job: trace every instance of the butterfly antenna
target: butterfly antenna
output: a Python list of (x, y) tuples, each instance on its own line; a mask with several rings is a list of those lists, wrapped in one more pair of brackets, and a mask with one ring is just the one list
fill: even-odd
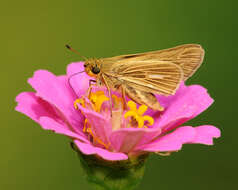
[(68, 81), (68, 83), (70, 87), (75, 94), (77, 96), (78, 96), (71, 83), (71, 81), (72, 77), (73, 77), (81, 73), (86, 72), (84, 71), (79, 71), (81, 72), (77, 72), (69, 76)]
[(64, 46), (71, 51), (75, 53), (81, 57), (85, 60), (86, 60), (88, 59), (84, 56), (83, 56), (77, 51), (67, 44)]

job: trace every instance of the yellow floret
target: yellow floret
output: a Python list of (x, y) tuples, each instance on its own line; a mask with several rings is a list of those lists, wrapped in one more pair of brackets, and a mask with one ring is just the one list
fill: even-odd
[(145, 115), (143, 117), (143, 115), (146, 111), (149, 108), (145, 105), (142, 105), (137, 109), (136, 103), (132, 101), (129, 101), (127, 104), (130, 109), (130, 110), (125, 113), (124, 116), (126, 118), (130, 117), (134, 118), (137, 122), (138, 126), (138, 128), (142, 128), (143, 127), (147, 128), (148, 127), (144, 125), (146, 120), (148, 123), (148, 125), (153, 125), (154, 121), (154, 120), (151, 116)]
[[(92, 104), (94, 112), (95, 111), (100, 113), (101, 107), (104, 102), (109, 100), (110, 99), (106, 96), (105, 95), (103, 91), (98, 91), (96, 92), (92, 92), (90, 95), (89, 99)], [(93, 132), (88, 121), (88, 119), (85, 119), (83, 128), (83, 132), (85, 132), (92, 136), (94, 142), (96, 142), (102, 145), (107, 149), (109, 148), (109, 145), (104, 143), (101, 139), (96, 136)], [(83, 105), (81, 106), (85, 107), (85, 99), (83, 98), (79, 98), (74, 101), (74, 105), (75, 109), (78, 109), (78, 104)]]
[(96, 112), (100, 112), (101, 108), (101, 107), (104, 102), (109, 100), (110, 99), (106, 96), (105, 95), (103, 91), (98, 91), (94, 93), (91, 93), (90, 98), (91, 103), (92, 101), (93, 107), (93, 108)]

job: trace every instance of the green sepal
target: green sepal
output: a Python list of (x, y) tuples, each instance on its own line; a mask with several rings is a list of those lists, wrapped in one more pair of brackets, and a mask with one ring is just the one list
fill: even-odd
[(94, 155), (85, 155), (80, 152), (76, 146), (72, 142), (71, 147), (77, 152), (82, 168), (85, 172), (87, 181), (94, 186), (95, 189), (100, 190), (133, 190), (141, 181), (143, 177), (145, 168), (145, 162), (149, 154), (144, 154), (132, 159), (133, 158), (123, 161), (108, 161)]

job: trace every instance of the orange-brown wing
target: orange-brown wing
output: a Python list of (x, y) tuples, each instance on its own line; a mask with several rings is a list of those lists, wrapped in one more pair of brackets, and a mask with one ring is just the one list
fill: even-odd
[[(183, 72), (180, 66), (170, 62), (160, 61), (145, 61), (131, 60), (129, 61), (121, 61), (117, 63), (117, 67), (113, 67), (115, 68), (110, 72), (114, 73), (114, 77), (116, 76), (118, 81), (122, 81), (120, 82), (137, 90), (147, 92), (165, 95), (169, 95), (174, 94), (180, 83), (183, 78)], [(110, 75), (110, 73), (105, 73), (105, 74)]]
[(196, 44), (184, 44), (186, 45), (181, 45), (173, 48), (162, 50), (148, 52), (136, 54), (125, 55), (117, 56), (109, 58), (104, 58), (105, 63), (107, 63), (111, 65), (111, 67), (118, 67), (117, 63), (123, 61), (123, 62), (130, 61), (149, 61), (160, 61), (164, 61), (171, 62), (180, 66), (184, 73), (183, 78), (184, 82), (186, 80), (198, 69), (202, 62), (204, 57), (204, 53), (205, 53), (203, 49), (200, 45)]

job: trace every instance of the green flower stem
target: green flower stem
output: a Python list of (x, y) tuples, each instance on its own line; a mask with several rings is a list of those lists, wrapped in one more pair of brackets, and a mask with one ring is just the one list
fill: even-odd
[(148, 154), (141, 155), (136, 158), (123, 161), (107, 161), (100, 158), (94, 155), (83, 155), (72, 142), (72, 147), (77, 153), (80, 160), (81, 165), (86, 175), (86, 178), (89, 183), (94, 186), (95, 189), (100, 190), (133, 190), (141, 181), (143, 177), (144, 173), (145, 166), (145, 162), (148, 156)]

